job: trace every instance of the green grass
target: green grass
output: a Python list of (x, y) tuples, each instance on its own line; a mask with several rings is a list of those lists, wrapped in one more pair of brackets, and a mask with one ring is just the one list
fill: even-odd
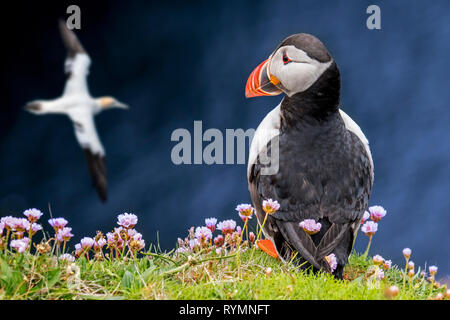
[[(382, 280), (374, 280), (370, 276), (370, 270), (374, 268), (370, 260), (354, 253), (350, 256), (350, 260), (345, 270), (345, 280), (341, 281), (325, 273), (314, 274), (308, 270), (300, 272), (293, 264), (285, 264), (256, 249), (252, 259), (250, 250), (225, 256), (217, 256), (214, 251), (203, 250), (190, 255), (163, 253), (149, 250), (146, 255), (136, 259), (101, 260), (97, 261), (80, 258), (73, 262), (60, 262), (50, 254), (37, 255), (0, 252), (0, 299), (281, 299), (285, 300), (290, 299), (386, 299), (385, 288), (395, 284), (400, 290), (395, 299), (428, 299), (433, 297), (439, 292), (445, 293), (446, 287), (433, 288), (431, 284), (416, 274), (411, 283), (406, 278), (406, 286), (402, 286), (404, 271), (394, 266), (385, 272), (386, 277)], [(272, 268), (271, 274), (266, 268)]]

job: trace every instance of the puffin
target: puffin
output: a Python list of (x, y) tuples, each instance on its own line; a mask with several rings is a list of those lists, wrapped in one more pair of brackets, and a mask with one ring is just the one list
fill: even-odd
[[(341, 279), (364, 213), (368, 205), (374, 178), (374, 168), (368, 140), (360, 128), (340, 107), (340, 74), (337, 64), (323, 43), (315, 36), (303, 32), (290, 36), (281, 42), (267, 59), (255, 68), (247, 80), (245, 94), (246, 98), (284, 94), (282, 102), (266, 115), (256, 130), (250, 147), (247, 171), (248, 185), (258, 222), (261, 227), (266, 216), (261, 203), (268, 199), (276, 200), (280, 205), (279, 211), (268, 215), (262, 231), (277, 256), (284, 262), (295, 261), (301, 269), (312, 268), (313, 272), (322, 271), (332, 273), (336, 278)], [(310, 219), (321, 224), (320, 231), (314, 234), (307, 233), (299, 224)], [(337, 265), (332, 267), (328, 258), (333, 254)]]
[(92, 180), (93, 185), (97, 191), (98, 195), (102, 202), (107, 201), (107, 173), (104, 148), (99, 138), (94, 120), (94, 116), (105, 110), (109, 110), (113, 108), (128, 109), (127, 105), (110, 96), (104, 96), (96, 98), (92, 97), (89, 91), (87, 81), (91, 59), (73, 31), (69, 29), (64, 21), (60, 19), (59, 24), (60, 33), (67, 52), (64, 66), (66, 77), (65, 87), (61, 96), (55, 99), (49, 100), (35, 100), (26, 104), (24, 108), (27, 111), (37, 115), (54, 114), (60, 114), (67, 115), (72, 122), (76, 138), (84, 153)]

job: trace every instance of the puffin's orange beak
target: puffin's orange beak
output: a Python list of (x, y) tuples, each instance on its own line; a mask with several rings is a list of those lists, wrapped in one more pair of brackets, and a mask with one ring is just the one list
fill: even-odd
[(272, 96), (277, 95), (282, 93), (283, 91), (276, 86), (280, 84), (279, 79), (269, 73), (270, 60), (268, 59), (257, 66), (250, 75), (247, 81), (245, 90), (245, 94), (246, 98), (261, 96)]

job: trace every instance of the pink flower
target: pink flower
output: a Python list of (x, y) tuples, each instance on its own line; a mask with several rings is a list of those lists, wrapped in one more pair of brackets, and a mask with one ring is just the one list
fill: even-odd
[(252, 243), (254, 243), (255, 239), (255, 234), (252, 232), (250, 232), (249, 235), (249, 241)]
[[(114, 232), (108, 232), (106, 235), (107, 242), (108, 244), (108, 248), (112, 248), (121, 249), (123, 248), (124, 242), (122, 238), (120, 236), (120, 231), (123, 229), (120, 227), (114, 229)], [(134, 235), (138, 232), (134, 231), (130, 231), (133, 229), (129, 229), (127, 233), (129, 237), (135, 236)]]
[(413, 270), (415, 266), (414, 262), (413, 261), (409, 261), (408, 263), (408, 267), (407, 265), (408, 269), (409, 269)]
[(238, 211), (240, 217), (244, 220), (242, 217), (251, 217), (254, 211), (253, 207), (249, 204), (239, 204), (236, 208), (235, 210)]
[(216, 247), (221, 247), (224, 243), (224, 237), (222, 235), (218, 235), (218, 236), (214, 238), (214, 243)]
[[(128, 237), (132, 238), (134, 235), (138, 234), (138, 232), (134, 229), (128, 229), (127, 232)], [(119, 232), (120, 234), (120, 231)]]
[(390, 260), (385, 260), (383, 265), (384, 269), (388, 270), (389, 269), (390, 269), (392, 265), (392, 261)]
[(236, 226), (236, 222), (235, 221), (230, 219), (231, 220), (226, 220), (221, 222), (217, 224), (217, 229), (221, 230), (223, 234), (229, 234), (233, 233)]
[(212, 233), (210, 229), (206, 227), (197, 227), (195, 231), (195, 237), (202, 243), (209, 241), (212, 237)]
[(361, 226), (361, 231), (367, 235), (368, 236), (373, 236), (377, 231), (378, 224), (372, 221), (366, 221), (362, 227)]
[(108, 245), (111, 245), (115, 243), (115, 238), (114, 233), (109, 232), (106, 234), (107, 240)]
[(393, 298), (398, 295), (399, 291), (399, 288), (397, 286), (393, 285), (391, 286), (387, 289), (385, 293), (388, 298)]
[(252, 219), (252, 218), (251, 214), (250, 216), (241, 215), (240, 213), (238, 213), (240, 217), (243, 222), (250, 221), (248, 220)]
[(178, 253), (184, 253), (188, 251), (185, 247), (180, 247), (175, 251)]
[(370, 218), (370, 213), (367, 211), (365, 211), (361, 220), (361, 224), (362, 224)]
[(40, 219), (40, 218), (43, 214), (41, 211), (35, 208), (31, 208), (33, 209), (28, 209), (23, 212), (23, 213), (28, 219), (31, 223), (35, 222)]
[(136, 232), (130, 237), (133, 239), (137, 241), (138, 240), (142, 240), (142, 234), (138, 232)]
[(84, 249), (88, 249), (92, 248), (92, 245), (93, 247), (95, 241), (93, 241), (95, 240), (89, 237), (83, 237), (85, 238), (81, 239), (80, 243), (82, 248)]
[(0, 236), (4, 235), (3, 234), (3, 233), (5, 226), (4, 222), (0, 222)]
[(379, 269), (378, 269), (376, 273), (376, 278), (379, 280), (381, 280), (385, 278), (385, 275), (383, 270)]
[(325, 256), (325, 259), (330, 266), (331, 269), (331, 273), (333, 273), (337, 267), (337, 259), (334, 253), (330, 253), (332, 254)]
[(67, 224), (68, 222), (66, 219), (62, 218), (55, 218), (48, 220), (49, 224), (55, 229), (55, 233), (56, 232), (60, 229), (64, 228)]
[(206, 227), (210, 229), (212, 233), (213, 232), (215, 231), (215, 229), (217, 221), (217, 219), (215, 218), (207, 218), (206, 220), (205, 218), (205, 223)]
[(299, 226), (307, 233), (311, 235), (315, 234), (319, 232), (321, 228), (321, 223), (316, 223), (314, 219), (306, 219), (299, 223)]
[(125, 244), (125, 241), (119, 236), (115, 242), (115, 247), (118, 249), (122, 249)]
[(373, 207), (369, 207), (370, 217), (374, 222), (378, 222), (379, 221), (386, 215), (386, 211), (383, 207), (379, 206), (371, 206)]
[(273, 214), (280, 209), (280, 205), (277, 200), (267, 199), (269, 200), (264, 200), (262, 204), (262, 207), (265, 213), (269, 214)]
[(407, 258), (407, 261), (410, 257), (412, 253), (412, 250), (409, 248), (404, 248), (402, 252), (406, 260)]
[(5, 216), (7, 217), (2, 217), (0, 220), (4, 225), (4, 227), (8, 230), (9, 230), (13, 229), (14, 223), (16, 218), (11, 216)]
[(141, 250), (145, 248), (145, 240), (140, 237), (136, 237), (136, 236), (132, 239), (139, 245), (138, 250)]
[(101, 237), (101, 238), (94, 242), (94, 250), (98, 251), (102, 249), (104, 245), (106, 245), (107, 242), (105, 238), (103, 237)]
[[(108, 232), (106, 235), (107, 240), (108, 248), (115, 248), (119, 249), (123, 248), (124, 241), (123, 240), (120, 236), (120, 230), (122, 230), (122, 228), (120, 226), (119, 228), (115, 228), (114, 232)], [(130, 231), (134, 236), (136, 233), (135, 231), (134, 234), (131, 230), (128, 230), (128, 234), (130, 237)]]
[(189, 240), (189, 246), (191, 250), (193, 250), (200, 246), (200, 243), (198, 239), (196, 238)]
[(22, 238), (24, 234), (24, 232), (22, 231), (16, 231), (15, 234), (18, 239)]
[(80, 243), (79, 243), (75, 245), (75, 256), (78, 257), (82, 254), (84, 250), (83, 249)]
[(240, 236), (242, 235), (242, 229), (239, 225), (238, 227), (237, 225), (235, 233)]
[(32, 223), (31, 228), (31, 235), (33, 235), (37, 232), (41, 230), (42, 230), (42, 226), (41, 225), (36, 223)]
[(373, 255), (373, 262), (375, 265), (379, 265), (383, 264), (384, 260), (384, 258), (383, 257), (379, 255), (375, 255), (374, 257)]
[(73, 236), (73, 235), (71, 232), (72, 228), (68, 227), (64, 227), (64, 228), (57, 230), (56, 234), (56, 238), (58, 242), (66, 241), (66, 242), (70, 240)]
[(58, 260), (63, 261), (74, 262), (76, 258), (71, 255), (66, 253), (67, 254), (62, 254), (58, 259)]
[(139, 250), (141, 250), (145, 248), (145, 240), (143, 239), (141, 240), (139, 240), (139, 242), (141, 245), (139, 248)]
[(429, 270), (430, 275), (434, 277), (436, 274), (438, 270), (438, 267), (436, 266), (431, 266), (430, 265)]
[(30, 222), (26, 219), (24, 218), (15, 218), (13, 222), (13, 227), (12, 229), (18, 232), (24, 233), (22, 232), (29, 230), (31, 226)]
[(120, 214), (118, 217), (118, 221), (117, 223), (121, 226), (127, 229), (134, 228), (138, 221), (138, 217), (136, 215), (128, 213), (123, 213), (125, 214)]
[(24, 238), (16, 240), (11, 240), (10, 245), (10, 246), (18, 252), (21, 253), (25, 252), (26, 248), (27, 249), (29, 242), (29, 238), (25, 237)]

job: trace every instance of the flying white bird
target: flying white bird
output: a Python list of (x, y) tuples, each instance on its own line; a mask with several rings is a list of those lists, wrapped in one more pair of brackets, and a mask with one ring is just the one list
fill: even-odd
[(73, 31), (69, 30), (63, 20), (59, 20), (59, 25), (62, 38), (67, 50), (67, 57), (65, 61), (65, 71), (67, 78), (64, 90), (62, 96), (53, 100), (35, 100), (26, 104), (25, 109), (30, 112), (37, 115), (52, 114), (65, 114), (72, 120), (76, 137), (86, 157), (90, 174), (99, 196), (103, 202), (107, 200), (107, 175), (105, 161), (105, 152), (101, 142), (98, 136), (94, 120), (94, 116), (104, 110), (112, 108), (117, 108), (128, 109), (128, 106), (109, 96), (94, 98), (89, 93), (87, 82), (91, 60), (89, 56), (83, 47)]

